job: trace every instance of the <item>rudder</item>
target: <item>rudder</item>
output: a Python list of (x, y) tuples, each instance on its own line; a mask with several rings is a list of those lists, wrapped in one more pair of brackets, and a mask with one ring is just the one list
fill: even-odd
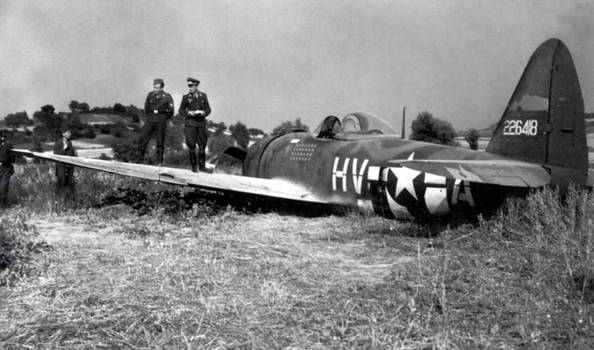
[(584, 106), (582, 94), (573, 60), (566, 46), (559, 39), (549, 39), (536, 50), (530, 59), (486, 150), (491, 153), (535, 163), (543, 164), (551, 173), (553, 185), (565, 187), (572, 182), (579, 185), (585, 184), (588, 171), (588, 155), (585, 131)]

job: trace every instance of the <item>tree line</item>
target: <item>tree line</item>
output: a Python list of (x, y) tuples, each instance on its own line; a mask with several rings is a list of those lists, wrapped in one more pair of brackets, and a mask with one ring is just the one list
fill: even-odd
[[(126, 106), (120, 103), (116, 103), (112, 106), (90, 108), (86, 102), (72, 100), (69, 104), (70, 113), (56, 113), (55, 108), (48, 104), (43, 106), (33, 114), (33, 118), (31, 120), (25, 111), (8, 114), (4, 120), (4, 124), (8, 127), (30, 126), (35, 125), (31, 136), (44, 142), (56, 138), (61, 128), (66, 126), (72, 130), (74, 138), (94, 138), (97, 132), (111, 134), (117, 137), (121, 137), (126, 129), (138, 130), (143, 110), (133, 105)], [(435, 117), (429, 112), (424, 111), (418, 114), (411, 127), (411, 139), (426, 142), (455, 146), (459, 145), (456, 139), (457, 133), (449, 122)], [(210, 136), (214, 138), (212, 148), (219, 150), (232, 143), (243, 149), (247, 148), (251, 139), (255, 137), (265, 137), (269, 135), (261, 129), (251, 128), (241, 122), (227, 126), (224, 122), (216, 122), (208, 119), (207, 126)], [(88, 113), (101, 114), (114, 114), (122, 116), (129, 124), (100, 126), (95, 130), (89, 125), (81, 122), (79, 115)], [(297, 130), (308, 131), (309, 127), (298, 118), (294, 121), (284, 121), (272, 129), (270, 136), (276, 136)], [(464, 138), (473, 150), (478, 148), (479, 132), (475, 129), (469, 129)], [(232, 140), (226, 140), (220, 136), (229, 130)], [(135, 128), (128, 125), (138, 124)]]

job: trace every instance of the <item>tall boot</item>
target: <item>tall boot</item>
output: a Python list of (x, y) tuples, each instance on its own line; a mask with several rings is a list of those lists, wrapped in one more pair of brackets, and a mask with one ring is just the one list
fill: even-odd
[(205, 152), (203, 151), (199, 151), (198, 156), (199, 167), (200, 171), (204, 171), (206, 169), (205, 166)]
[(139, 164), (145, 163), (145, 157), (146, 149), (144, 148), (138, 148), (138, 158), (130, 160), (133, 162), (134, 162), (141, 163)]
[(197, 160), (195, 151), (192, 149), (189, 150), (189, 155), (191, 167), (192, 172), (197, 172)]
[(157, 162), (159, 167), (161, 167), (163, 164), (164, 153), (164, 149), (162, 148), (157, 148)]

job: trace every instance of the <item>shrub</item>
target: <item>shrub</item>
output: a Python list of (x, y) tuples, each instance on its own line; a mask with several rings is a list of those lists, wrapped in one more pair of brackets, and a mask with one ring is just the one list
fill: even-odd
[(465, 137), (466, 142), (468, 143), (470, 148), (473, 150), (478, 150), (478, 145), (479, 147), (478, 141), (480, 136), (479, 131), (473, 128), (468, 131), (468, 133)]
[(81, 121), (78, 113), (61, 113), (61, 115), (65, 116), (65, 124), (72, 132), (72, 139), (83, 138), (94, 138), (95, 134), (93, 130), (91, 125), (83, 123)]
[(250, 134), (246, 125), (240, 122), (238, 122), (235, 124), (230, 126), (229, 129), (231, 132), (233, 138), (237, 141), (238, 147), (242, 148), (243, 149), (247, 149), (249, 142), (250, 138)]
[(142, 159), (142, 154), (139, 148), (138, 142), (135, 137), (127, 137), (118, 142), (114, 143), (112, 147), (115, 159), (121, 161), (139, 163)]
[(457, 145), (456, 139), (456, 132), (449, 122), (434, 117), (431, 113), (425, 111), (418, 114), (416, 119), (413, 122), (411, 128), (412, 130), (411, 139), (421, 141), (453, 146)]
[(221, 133), (218, 135), (214, 135), (208, 139), (208, 150), (211, 155), (219, 155), (223, 153), (227, 148), (234, 146), (234, 142), (233, 138), (228, 136)]
[(185, 143), (184, 128), (184, 124), (179, 122), (171, 122), (167, 127), (166, 135), (165, 140), (165, 148), (166, 152), (171, 151), (182, 151)]
[(139, 123), (140, 121), (140, 116), (142, 115), (142, 111), (137, 108), (136, 106), (132, 105), (129, 106), (125, 108), (125, 113), (124, 115), (133, 123)]
[(78, 137), (83, 138), (87, 138), (92, 139), (96, 137), (96, 135), (94, 131), (93, 130), (92, 126), (88, 125), (84, 125), (81, 129), (77, 129), (76, 132)]
[(34, 127), (33, 132), (34, 137), (42, 141), (43, 142), (45, 142), (49, 140), (53, 140), (54, 136), (48, 128), (44, 126), (41, 125), (39, 126)]
[(102, 124), (97, 126), (101, 134), (109, 134), (111, 130), (111, 126), (106, 124)]
[(126, 131), (127, 131), (127, 127), (125, 123), (123, 122), (118, 122), (118, 123), (111, 125), (110, 124), (110, 128), (109, 133), (114, 136), (120, 138), (118, 137), (123, 137)]

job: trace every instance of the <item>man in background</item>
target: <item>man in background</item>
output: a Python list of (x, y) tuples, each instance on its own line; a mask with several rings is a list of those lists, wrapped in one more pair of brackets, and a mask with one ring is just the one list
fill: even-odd
[(14, 169), (13, 164), (15, 160), (14, 157), (10, 151), (12, 148), (12, 144), (6, 140), (8, 135), (6, 130), (0, 130), (0, 208), (7, 208), (7, 203), (10, 177), (14, 174)]
[[(57, 182), (56, 192), (59, 197), (66, 201), (72, 201), (74, 198), (75, 181), (74, 180), (74, 168), (72, 165), (55, 162)], [(73, 147), (71, 139), (72, 133), (71, 128), (65, 127), (60, 130), (62, 131), (61, 136), (54, 144), (54, 154), (59, 155), (72, 156), (76, 156), (76, 152)]]
[(164, 79), (154, 79), (153, 85), (154, 90), (148, 93), (145, 103), (144, 109), (146, 117), (145, 123), (139, 134), (139, 145), (142, 159), (144, 157), (147, 145), (154, 134), (156, 136), (157, 164), (162, 167), (164, 151), (164, 145), (168, 120), (174, 115), (174, 103), (171, 95), (163, 90), (164, 86)]
[[(184, 116), (185, 120), (185, 126), (184, 131), (186, 143), (189, 149), (189, 155), (192, 172), (197, 172), (197, 161), (200, 171), (205, 171), (205, 164), (207, 140), (208, 137), (205, 118), (212, 112), (206, 94), (202, 92), (198, 91), (199, 80), (188, 76), (187, 80), (189, 92), (183, 96), (179, 111), (180, 115)], [(195, 153), (196, 146), (198, 146), (198, 162)]]

